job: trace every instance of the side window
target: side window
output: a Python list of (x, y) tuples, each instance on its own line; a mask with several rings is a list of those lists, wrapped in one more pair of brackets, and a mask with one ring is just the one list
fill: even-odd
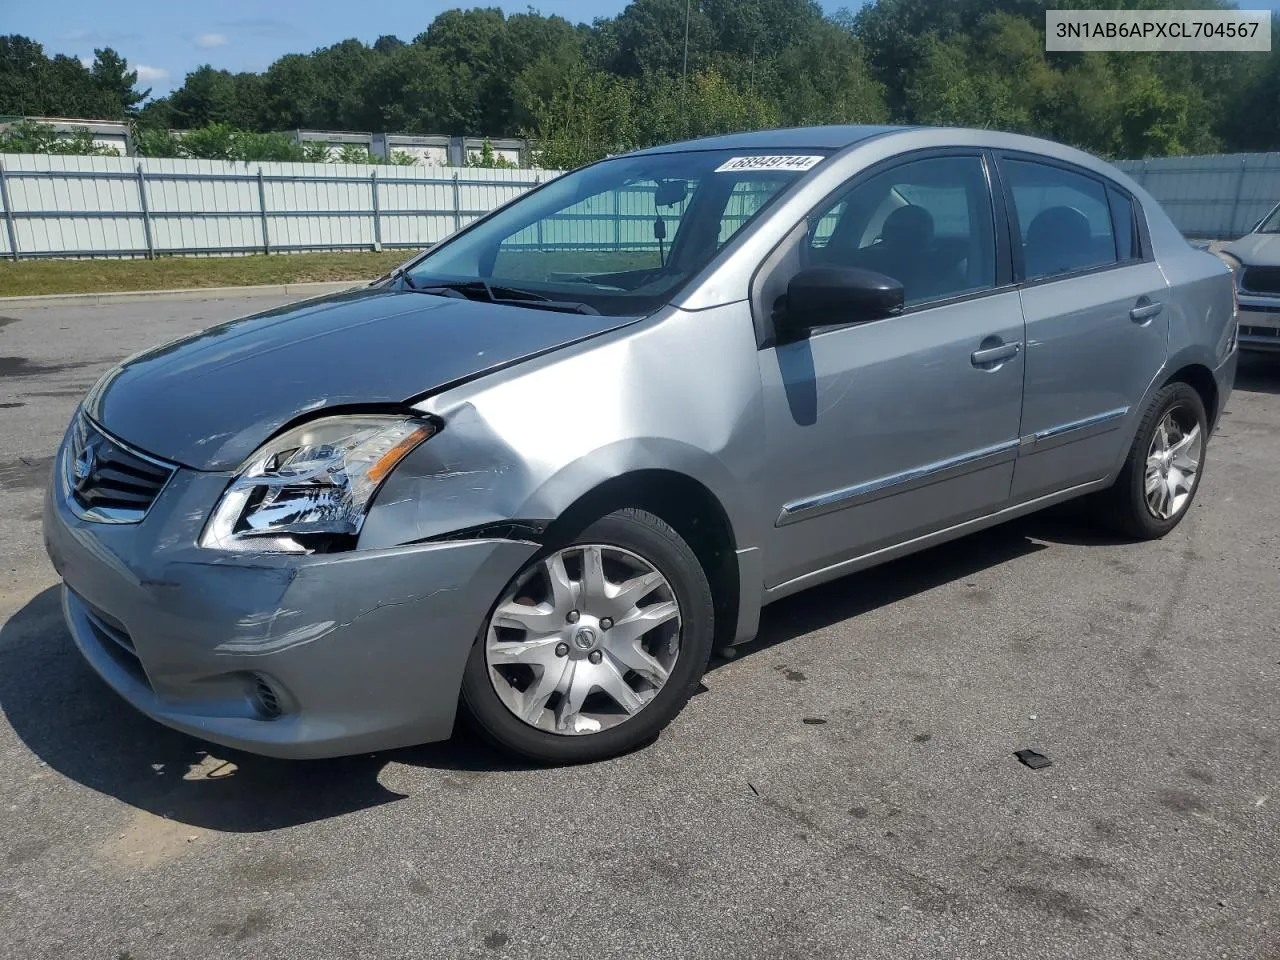
[(1022, 244), (1025, 276), (1029, 280), (1059, 275), (1116, 262), (1117, 257), (1115, 232), (1105, 187), (1091, 177), (1046, 164), (1019, 160), (1002, 160), (1001, 170), (1010, 191)]
[(1141, 250), (1133, 201), (1128, 195), (1117, 189), (1109, 187), (1107, 191), (1110, 207), (1117, 249), (1117, 258), (1120, 262), (1141, 259)]
[(981, 158), (960, 156), (909, 161), (860, 182), (836, 200), (813, 211), (803, 259), (809, 264), (858, 267), (884, 274), (902, 282), (907, 305), (943, 299), (995, 287), (996, 261), (992, 206)]

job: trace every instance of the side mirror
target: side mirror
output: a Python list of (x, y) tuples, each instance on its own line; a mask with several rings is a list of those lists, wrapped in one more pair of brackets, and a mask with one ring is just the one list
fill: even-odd
[(900, 282), (888, 276), (864, 269), (836, 267), (812, 267), (801, 270), (790, 280), (784, 304), (774, 311), (774, 319), (780, 341), (803, 338), (816, 327), (868, 322), (891, 316), (901, 311), (904, 304), (904, 290)]

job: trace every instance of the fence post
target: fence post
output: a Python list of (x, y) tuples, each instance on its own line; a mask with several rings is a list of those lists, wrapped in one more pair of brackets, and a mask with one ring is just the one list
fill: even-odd
[(1243, 184), (1245, 178), (1247, 159), (1241, 158), (1236, 184), (1235, 194), (1227, 227), (1228, 234), (1227, 239), (1238, 236), (1241, 232), (1237, 226), (1238, 209), (1241, 201)]
[(375, 252), (380, 252), (382, 248), (380, 220), (380, 211), (378, 191), (378, 172), (376, 168), (371, 171), (370, 180), (372, 198), (373, 246)]
[(3, 204), (5, 212), (7, 232), (10, 246), (10, 256), (15, 261), (19, 259), (19, 254), (13, 213), (7, 185), (7, 179), (2, 161), (0, 163), (0, 200)]
[(260, 165), (257, 174), (257, 181), (260, 219), (263, 249), (264, 254), (271, 254), (269, 227), (267, 214), (264, 175)]
[(461, 227), (461, 211), (460, 198), (459, 175), (455, 172), (452, 179), (454, 231), (457, 232)]
[(1149, 160), (1144, 157), (1140, 172), (1141, 176), (1138, 179), (1139, 184), (1145, 187), (1147, 177)]
[[(542, 249), (544, 240), (543, 227), (544, 218), (540, 218), (537, 222), (536, 227), (536, 242), (540, 252)], [(541, 180), (540, 175), (535, 175), (534, 184), (535, 190), (540, 184)]]
[(148, 259), (155, 259), (155, 254), (151, 221), (147, 196), (146, 183), (143, 165), (140, 161), (137, 165), (137, 182), (141, 214), (143, 222), (145, 239)]
[(612, 191), (613, 213), (613, 234), (612, 249), (616, 252), (621, 249), (621, 220), (620, 201), (621, 195), (620, 190), (616, 189)]

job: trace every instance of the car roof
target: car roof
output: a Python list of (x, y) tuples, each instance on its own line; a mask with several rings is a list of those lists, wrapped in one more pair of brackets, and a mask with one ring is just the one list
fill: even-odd
[(973, 128), (933, 126), (877, 125), (831, 125), (786, 128), (727, 134), (666, 144), (635, 151), (630, 156), (708, 150), (774, 150), (797, 151), (807, 149), (836, 151), (880, 137), (899, 137), (909, 134), (923, 135), (912, 138), (916, 146), (929, 147), (974, 146), (982, 148), (1024, 151), (1088, 167), (1113, 179), (1118, 178), (1127, 183), (1129, 178), (1109, 164), (1070, 146), (1037, 137)]
[(808, 149), (838, 150), (867, 139), (889, 133), (914, 129), (910, 127), (885, 125), (828, 125), (765, 130), (714, 136), (666, 144), (636, 151), (636, 154), (653, 154), (699, 150), (736, 149), (783, 149), (787, 150)]

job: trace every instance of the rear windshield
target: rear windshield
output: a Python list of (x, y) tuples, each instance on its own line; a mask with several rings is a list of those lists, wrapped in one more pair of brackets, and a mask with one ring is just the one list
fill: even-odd
[(698, 151), (619, 157), (572, 172), (523, 197), (416, 261), (406, 272), (414, 288), (482, 280), (497, 288), (557, 301), (581, 303), (602, 314), (641, 315), (665, 303), (783, 191), (826, 158), (827, 152), (805, 149), (792, 155), (732, 150)]

